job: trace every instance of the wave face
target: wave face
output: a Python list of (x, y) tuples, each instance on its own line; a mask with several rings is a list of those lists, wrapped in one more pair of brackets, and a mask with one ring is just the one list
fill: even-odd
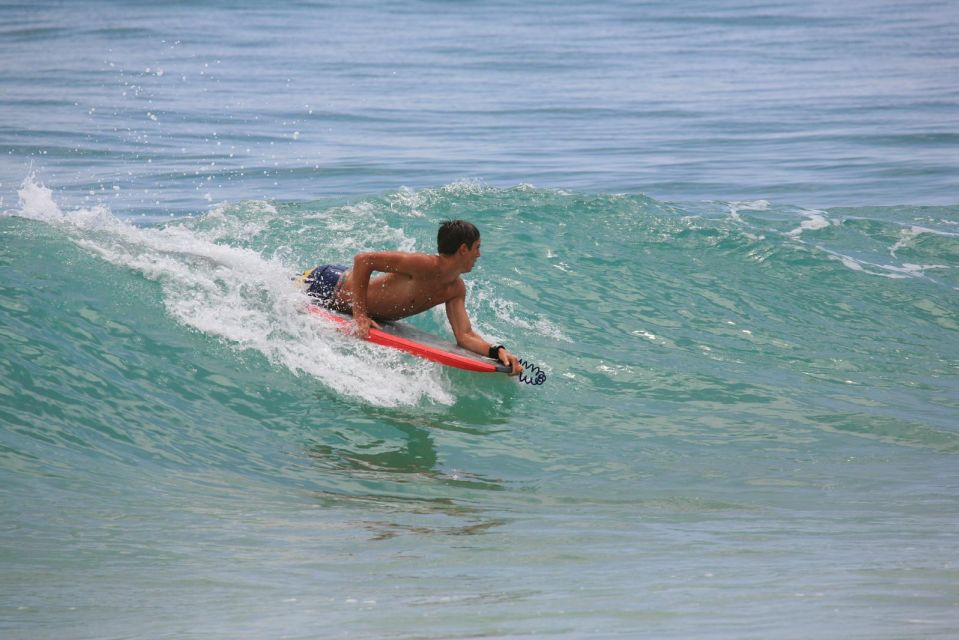
[[(529, 187), (497, 188), (470, 181), (346, 201), (250, 201), (219, 205), (200, 215), (141, 225), (116, 217), (107, 207), (61, 208), (51, 190), (27, 178), (16, 207), (1, 219), (0, 463), (5, 547), (5, 578), (36, 587), (10, 597), (16, 628), (53, 636), (75, 620), (120, 632), (134, 621), (157, 633), (206, 628), (225, 637), (250, 623), (310, 628), (309, 617), (321, 614), (377, 636), (405, 605), (447, 617), (452, 629), (494, 628), (493, 617), (471, 624), (454, 622), (477, 602), (536, 627), (529, 606), (556, 590), (547, 575), (590, 566), (581, 584), (597, 590), (656, 589), (668, 569), (698, 576), (710, 601), (755, 595), (743, 572), (803, 595), (804, 606), (833, 608), (819, 592), (827, 588), (841, 603), (882, 607), (886, 586), (863, 596), (862, 566), (898, 571), (874, 553), (917, 565), (916, 581), (944, 586), (937, 560), (959, 440), (956, 428), (959, 236), (956, 207), (884, 207), (811, 210), (759, 201), (678, 205), (639, 195), (587, 194)], [(469, 279), (469, 311), (478, 330), (542, 366), (550, 381), (536, 389), (498, 378), (454, 371), (354, 341), (302, 312), (304, 298), (289, 277), (319, 262), (343, 262), (365, 249), (431, 250), (439, 220), (467, 215), (483, 232), (484, 254)], [(402, 594), (371, 576), (398, 569), (432, 583)], [(596, 595), (615, 612), (611, 629), (631, 630), (632, 604)], [(98, 599), (132, 583), (148, 595), (117, 608)], [(450, 334), (441, 311), (414, 320), (424, 330)], [(475, 564), (475, 553), (506, 548), (518, 558)], [(657, 572), (645, 578), (623, 570), (638, 558)], [(152, 612), (187, 609), (182, 627)], [(502, 582), (517, 561), (530, 569), (519, 579)], [(670, 610), (676, 600), (659, 595), (650, 611)], [(590, 616), (571, 611), (565, 623), (579, 629)], [(412, 633), (418, 618), (410, 613), (397, 622)], [(560, 598), (583, 603), (578, 591), (560, 589)]]

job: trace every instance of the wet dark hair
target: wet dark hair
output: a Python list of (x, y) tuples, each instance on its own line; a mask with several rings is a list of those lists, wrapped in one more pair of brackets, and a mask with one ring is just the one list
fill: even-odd
[(447, 220), (441, 224), (437, 234), (437, 244), (439, 253), (445, 255), (451, 255), (455, 253), (462, 244), (466, 244), (469, 249), (472, 249), (473, 245), (480, 237), (479, 230), (471, 223), (461, 220)]

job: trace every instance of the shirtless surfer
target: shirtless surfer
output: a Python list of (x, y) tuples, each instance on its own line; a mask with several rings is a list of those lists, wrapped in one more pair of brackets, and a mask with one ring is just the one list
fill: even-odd
[[(355, 255), (351, 271), (340, 265), (320, 265), (304, 274), (302, 280), (309, 285), (308, 293), (319, 299), (324, 306), (353, 315), (358, 337), (366, 338), (371, 326), (379, 327), (375, 320), (392, 321), (411, 316), (443, 303), (458, 345), (478, 354), (497, 359), (511, 369), (510, 375), (518, 375), (524, 370), (517, 358), (502, 345), (491, 345), (473, 330), (465, 305), (465, 284), (460, 275), (471, 271), (480, 254), (480, 233), (473, 224), (459, 219), (442, 223), (437, 234), (438, 255), (406, 252), (366, 252)], [(374, 270), (383, 274), (371, 279)]]

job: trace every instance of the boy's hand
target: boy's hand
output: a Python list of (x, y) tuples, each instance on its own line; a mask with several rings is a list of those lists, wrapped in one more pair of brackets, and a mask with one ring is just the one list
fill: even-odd
[(356, 336), (362, 339), (366, 339), (368, 337), (370, 328), (373, 327), (379, 329), (379, 325), (369, 317), (365, 315), (354, 315), (355, 328), (354, 332)]
[(511, 369), (509, 376), (516, 376), (523, 372), (524, 368), (519, 362), (517, 357), (504, 348), (501, 348), (497, 354), (500, 361)]

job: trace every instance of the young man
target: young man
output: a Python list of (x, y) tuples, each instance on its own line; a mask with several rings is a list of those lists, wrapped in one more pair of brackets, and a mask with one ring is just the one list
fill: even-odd
[[(309, 284), (308, 293), (319, 299), (324, 306), (354, 315), (357, 336), (366, 337), (371, 326), (378, 326), (374, 320), (393, 321), (416, 314), (443, 303), (458, 345), (478, 354), (497, 359), (512, 369), (510, 375), (518, 375), (524, 370), (517, 358), (502, 345), (491, 345), (473, 330), (465, 306), (465, 285), (460, 275), (471, 271), (480, 254), (480, 233), (473, 224), (460, 220), (443, 222), (437, 234), (438, 255), (403, 252), (368, 252), (355, 255), (352, 271), (341, 265), (321, 265), (304, 274), (303, 280)], [(371, 280), (374, 270), (383, 273)]]

